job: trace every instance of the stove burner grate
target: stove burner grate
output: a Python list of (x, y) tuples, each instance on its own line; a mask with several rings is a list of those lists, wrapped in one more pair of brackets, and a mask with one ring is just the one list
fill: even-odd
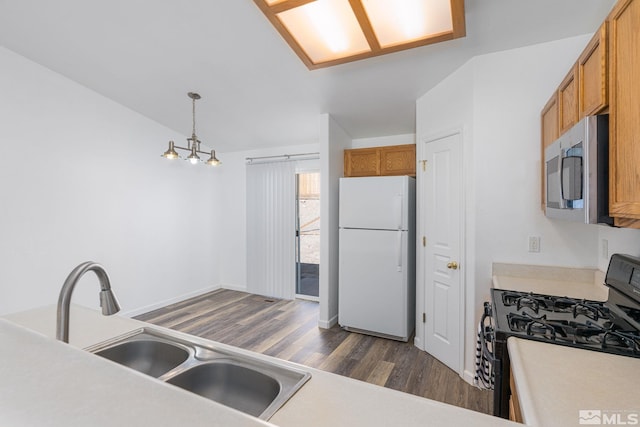
[(572, 308), (572, 312), (575, 319), (579, 315), (583, 315), (597, 322), (600, 318), (607, 319), (611, 316), (608, 308), (603, 305), (602, 303), (583, 300), (582, 301), (575, 303)]
[(595, 321), (602, 319), (608, 319), (610, 311), (602, 302), (571, 298), (510, 291), (505, 291), (502, 295), (503, 304), (507, 307), (515, 307), (516, 311), (521, 312), (525, 308), (531, 309), (536, 315), (541, 311), (547, 312), (564, 313), (572, 313), (574, 318), (583, 315)]
[(608, 321), (598, 324), (590, 320), (583, 323), (569, 320), (548, 319), (547, 315), (535, 316), (526, 312), (521, 313), (509, 313), (507, 317), (510, 330), (535, 338), (574, 345), (584, 345), (596, 348), (609, 349), (613, 348), (623, 353), (640, 356), (640, 332), (621, 329), (620, 326)]
[(635, 331), (617, 331), (609, 330), (604, 333), (602, 340), (602, 348), (605, 349), (609, 347), (613, 347), (626, 349), (635, 354), (640, 354), (640, 335)]
[(544, 296), (538, 295), (531, 293), (511, 292), (505, 291), (502, 296), (503, 304), (508, 307), (511, 306), (515, 306), (518, 311), (525, 307), (529, 308), (537, 314), (542, 305), (542, 309), (548, 309), (547, 302)]

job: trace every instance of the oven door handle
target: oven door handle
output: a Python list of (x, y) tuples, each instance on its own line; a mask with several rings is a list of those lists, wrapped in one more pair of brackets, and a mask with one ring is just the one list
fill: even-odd
[(480, 321), (482, 325), (482, 332), (480, 335), (482, 355), (487, 359), (490, 363), (495, 364), (496, 359), (492, 351), (490, 351), (487, 345), (487, 342), (493, 342), (493, 336), (494, 330), (492, 324), (486, 325), (487, 318), (491, 319), (491, 314), (490, 305), (485, 304), (485, 309)]
[(497, 367), (495, 365), (498, 360), (499, 359), (496, 359), (493, 353), (483, 344), (482, 350), (483, 354), (483, 358), (484, 356), (490, 363), (494, 365), (494, 371)]

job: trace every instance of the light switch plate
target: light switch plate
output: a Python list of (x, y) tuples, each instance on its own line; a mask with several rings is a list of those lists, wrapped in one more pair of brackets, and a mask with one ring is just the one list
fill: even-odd
[(536, 253), (540, 252), (540, 237), (538, 236), (529, 236), (528, 245), (528, 251), (532, 253)]

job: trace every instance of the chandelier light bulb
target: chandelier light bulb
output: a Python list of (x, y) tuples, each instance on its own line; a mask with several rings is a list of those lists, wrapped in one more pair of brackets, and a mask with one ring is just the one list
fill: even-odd
[(164, 152), (165, 153), (161, 156), (170, 159), (175, 159), (179, 157), (177, 152), (175, 151), (174, 142), (175, 141), (169, 141), (169, 146), (168, 150)]
[(215, 150), (211, 150), (211, 154), (210, 158), (206, 161), (206, 164), (213, 166), (217, 166), (222, 163), (218, 160), (215, 154)]

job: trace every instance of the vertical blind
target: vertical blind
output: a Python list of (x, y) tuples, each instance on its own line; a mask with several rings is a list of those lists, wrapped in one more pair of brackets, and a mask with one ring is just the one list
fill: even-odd
[(295, 162), (280, 162), (248, 164), (246, 168), (247, 176), (247, 289), (250, 293), (292, 300), (295, 296), (295, 281), (296, 277), (295, 262), (295, 185), (296, 169)]

